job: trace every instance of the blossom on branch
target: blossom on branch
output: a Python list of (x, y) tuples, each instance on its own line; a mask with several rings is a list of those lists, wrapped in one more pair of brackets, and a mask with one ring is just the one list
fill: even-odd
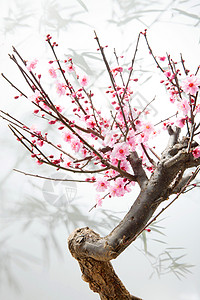
[(192, 152), (192, 153), (195, 158), (199, 158), (200, 156), (200, 146), (196, 147)]
[(39, 90), (36, 90), (32, 95), (28, 97), (29, 100), (33, 102), (39, 103), (40, 102), (40, 98), (42, 98), (41, 94)]
[(182, 86), (183, 91), (187, 94), (190, 94), (194, 96), (199, 89), (200, 85), (200, 80), (197, 76), (193, 75), (187, 77), (185, 77), (187, 78), (183, 81)]
[(96, 190), (99, 192), (103, 192), (108, 188), (110, 184), (109, 183), (106, 179), (102, 178), (104, 179), (97, 179), (95, 183), (94, 182), (94, 186), (96, 186)]
[(66, 88), (65, 84), (58, 82), (56, 84), (56, 90), (59, 95), (60, 96), (64, 95), (66, 90)]
[(124, 141), (123, 143), (119, 143), (114, 146), (112, 153), (112, 157), (114, 157), (116, 159), (121, 160), (125, 160), (126, 158), (129, 154), (129, 147)]
[(115, 196), (119, 197), (123, 197), (126, 191), (125, 186), (125, 181), (121, 178), (117, 178), (115, 181), (113, 186), (111, 186), (110, 190), (111, 196), (115, 197)]
[(190, 110), (190, 106), (187, 99), (183, 99), (181, 100), (177, 103), (177, 107), (180, 112), (185, 116), (187, 115)]
[(85, 75), (83, 75), (80, 79), (80, 84), (82, 87), (86, 87), (88, 84), (88, 77)]
[(187, 117), (183, 117), (185, 118), (179, 118), (176, 120), (176, 124), (179, 128), (183, 128), (186, 123)]
[(57, 78), (57, 75), (55, 70), (52, 66), (49, 70), (49, 73), (52, 78)]
[(26, 66), (29, 71), (31, 71), (36, 68), (36, 66), (38, 62), (38, 61), (39, 60), (35, 59), (32, 61), (28, 61), (26, 62)]
[(66, 66), (68, 72), (71, 73), (75, 71), (75, 69), (73, 65), (73, 63), (72, 65), (71, 63)]
[[(94, 184), (98, 192), (108, 192), (97, 200), (97, 206), (102, 204), (102, 200), (107, 197), (122, 197), (125, 193), (129, 192), (137, 177), (137, 170), (130, 158), (136, 153), (142, 168), (146, 171), (153, 173), (156, 165), (160, 159), (156, 152), (156, 146), (150, 146), (163, 129), (173, 133), (176, 126), (183, 130), (187, 130), (186, 135), (191, 138), (191, 146), (199, 123), (196, 119), (200, 110), (199, 100), (195, 96), (199, 89), (200, 80), (196, 75), (187, 76), (188, 72), (182, 65), (186, 77), (184, 81), (180, 80), (181, 73), (177, 63), (172, 60), (170, 56), (158, 56), (159, 61), (165, 64), (166, 58), (169, 63), (163, 69), (155, 56), (154, 59), (165, 78), (161, 81), (165, 86), (169, 94), (169, 99), (174, 106), (175, 114), (171, 117), (166, 118), (162, 121), (154, 123), (149, 106), (154, 99), (147, 104), (143, 109), (138, 109), (133, 98), (135, 92), (132, 85), (139, 80), (132, 75), (134, 71), (133, 60), (130, 68), (128, 68), (129, 73), (127, 77), (127, 70), (120, 66), (117, 60), (117, 66), (109, 65), (104, 53), (101, 53), (111, 81), (107, 86), (106, 94), (110, 95), (111, 102), (108, 110), (102, 108), (102, 103), (92, 92), (87, 89), (88, 77), (78, 73), (72, 59), (62, 60), (58, 59), (55, 48), (56, 42), (51, 43), (51, 38), (47, 35), (47, 41), (53, 53), (53, 59), (48, 62), (52, 65), (48, 70), (53, 82), (52, 87), (60, 97), (51, 98), (49, 93), (44, 89), (40, 74), (28, 74), (27, 67), (30, 72), (36, 67), (38, 61), (34, 60), (26, 63), (26, 71), (20, 69), (23, 77), (27, 71), (26, 82), (32, 90), (32, 95), (28, 97), (16, 88), (19, 93), (33, 103), (34, 107), (33, 112), (35, 117), (41, 118), (51, 125), (51, 129), (56, 129), (55, 141), (49, 139), (50, 134), (42, 135), (40, 130), (33, 130), (21, 122), (17, 123), (17, 127), (13, 131), (17, 138), (31, 152), (31, 157), (35, 158), (38, 164), (45, 164), (71, 172), (92, 175), (86, 181)], [(196, 159), (200, 156), (200, 147), (187, 147)], [(63, 145), (57, 138), (69, 143)], [(69, 73), (75, 72), (74, 76), (69, 76), (65, 70)], [(26, 130), (24, 136), (18, 129)], [(13, 119), (14, 126), (17, 120)], [(152, 155), (156, 157), (154, 162)], [(98, 47), (102, 52), (103, 48)], [(182, 96), (185, 91), (186, 95)], [(28, 139), (25, 134), (29, 135)]]

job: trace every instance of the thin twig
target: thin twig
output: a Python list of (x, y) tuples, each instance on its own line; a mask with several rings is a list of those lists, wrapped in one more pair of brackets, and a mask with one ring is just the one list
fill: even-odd
[(75, 182), (82, 182), (86, 183), (89, 182), (91, 183), (95, 181), (78, 180), (77, 178), (77, 180), (73, 179), (65, 179), (53, 178), (40, 175), (28, 173), (25, 172), (17, 169), (13, 169), (13, 171), (15, 171), (19, 173), (24, 174), (24, 175), (38, 178), (45, 179), (53, 181), (60, 181)]
[(151, 164), (155, 167), (156, 167), (156, 163), (154, 161), (149, 155), (143, 143), (141, 143), (141, 146), (146, 156)]
[(155, 99), (156, 97), (155, 95), (154, 98), (145, 106), (141, 112), (139, 112), (139, 113), (135, 119), (132, 121), (135, 122), (146, 109)]
[(101, 54), (107, 70), (112, 84), (113, 88), (115, 91), (118, 102), (123, 116), (124, 121), (126, 128), (127, 133), (129, 130), (125, 114), (124, 113), (123, 107), (122, 103), (123, 97), (119, 98), (121, 97), (119, 96), (116, 88), (116, 83), (111, 70), (105, 55), (103, 48), (100, 43), (99, 39), (95, 31), (94, 30), (95, 36), (95, 38), (98, 44)]
[(122, 96), (122, 100), (123, 100), (127, 91), (128, 87), (128, 85), (129, 85), (133, 70), (133, 66), (135, 61), (137, 50), (138, 52), (138, 47), (141, 34), (141, 32), (138, 36), (136, 45), (134, 54), (132, 60), (130, 70), (129, 75), (124, 91)]
[[(116, 52), (116, 50), (114, 47), (114, 53), (118, 66), (120, 66), (119, 61), (119, 59)], [(123, 86), (125, 86), (125, 84), (121, 70), (120, 73), (119, 71), (120, 75)], [(123, 102), (123, 99), (122, 100)]]
[(1, 73), (2, 77), (15, 89), (23, 96), (26, 98), (28, 98), (25, 94), (12, 83), (3, 73)]
[[(62, 68), (59, 60), (54, 49), (54, 46), (52, 45), (50, 40), (48, 38), (47, 41), (53, 53), (57, 63), (60, 71), (69, 90), (71, 94), (71, 95), (76, 92), (75, 91), (66, 77), (64, 72)], [(85, 115), (87, 115), (86, 111), (84, 109), (80, 103), (76, 95), (75, 98), (73, 98), (76, 102), (77, 104)]]

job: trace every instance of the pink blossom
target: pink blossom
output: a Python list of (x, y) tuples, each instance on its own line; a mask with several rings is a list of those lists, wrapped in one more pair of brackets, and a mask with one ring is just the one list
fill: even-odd
[(85, 119), (87, 127), (89, 128), (93, 128), (97, 125), (96, 124), (94, 117), (92, 116), (87, 115)]
[(132, 151), (135, 150), (136, 142), (135, 137), (133, 134), (132, 136), (128, 136), (127, 140), (129, 145), (130, 146)]
[(121, 169), (125, 171), (129, 171), (129, 165), (127, 161), (126, 160), (122, 160), (124, 161), (121, 161), (120, 166)]
[(57, 121), (58, 120), (51, 120), (47, 122), (51, 125), (54, 125)]
[(102, 204), (102, 200), (103, 200), (101, 196), (99, 195), (97, 195), (96, 198), (96, 202), (97, 206), (100, 206), (101, 208)]
[(148, 136), (153, 132), (154, 128), (154, 126), (149, 122), (145, 123), (144, 123), (142, 127), (142, 130), (144, 134)]
[(118, 175), (118, 172), (112, 169), (111, 169), (107, 171), (106, 170), (106, 174), (111, 177), (116, 177), (114, 176)]
[(180, 118), (176, 120), (176, 123), (177, 127), (182, 128), (183, 128), (187, 119), (188, 118)]
[(43, 102), (42, 105), (42, 107), (46, 110), (50, 110), (50, 108), (47, 104)]
[(65, 164), (65, 168), (66, 167), (68, 168), (72, 166), (72, 162), (71, 161), (67, 161)]
[(199, 89), (200, 83), (200, 79), (194, 75), (190, 75), (192, 76), (186, 77), (186, 78), (183, 82), (182, 88), (185, 93), (188, 94), (195, 95), (196, 93)]
[(149, 132), (141, 132), (140, 134), (136, 136), (137, 144), (144, 143), (145, 143), (149, 140), (149, 136), (151, 136), (147, 133)]
[(112, 152), (112, 156), (117, 159), (119, 160), (123, 160), (127, 158), (125, 157), (129, 155), (129, 147), (124, 141), (123, 143), (119, 143), (115, 145)]
[(56, 160), (52, 160), (51, 162), (56, 165), (60, 164), (61, 160), (59, 159), (54, 159)]
[(111, 70), (111, 72), (113, 72), (116, 76), (118, 72), (122, 72), (123, 70), (123, 68), (122, 67), (118, 67)]
[(73, 65), (72, 64), (68, 64), (70, 65), (67, 65), (67, 71), (70, 73), (74, 72), (75, 70)]
[(115, 196), (120, 197), (124, 196), (124, 195), (126, 191), (124, 187), (125, 183), (122, 178), (118, 178), (118, 180), (117, 178), (114, 184), (115, 185), (110, 188), (110, 192), (111, 196)]
[(38, 62), (38, 61), (39, 60), (35, 59), (32, 61), (27, 61), (26, 66), (29, 71), (32, 71), (32, 68), (33, 70), (36, 66)]
[(131, 188), (130, 184), (128, 184), (124, 186), (125, 191), (127, 192), (131, 192)]
[(81, 77), (83, 78), (80, 79), (80, 85), (84, 87), (88, 85), (88, 77), (85, 75)]
[(170, 97), (170, 102), (173, 103), (174, 103), (176, 99), (174, 97)]
[(35, 93), (28, 97), (28, 98), (30, 101), (37, 102), (37, 103), (41, 100), (37, 99), (41, 97), (41, 96), (40, 92), (37, 90), (34, 92)]
[(124, 114), (127, 120), (128, 117), (129, 109), (129, 108), (125, 106), (123, 108), (123, 113), (122, 113), (121, 109), (117, 115), (117, 118), (121, 121), (123, 122), (124, 120)]
[(112, 165), (117, 166), (118, 166), (119, 160), (117, 158), (116, 159), (114, 155), (112, 158), (111, 156), (111, 161)]
[(195, 113), (199, 113), (200, 111), (200, 104), (199, 104), (197, 105), (196, 105), (195, 109)]
[(44, 141), (39, 139), (38, 141), (37, 139), (37, 145), (41, 147), (43, 146), (44, 142)]
[(86, 158), (87, 153), (87, 149), (83, 147), (81, 150), (81, 152), (84, 158), (85, 156)]
[(170, 78), (171, 74), (171, 71), (167, 70), (169, 71), (166, 71), (164, 72), (165, 76)]
[(110, 195), (113, 197), (117, 196), (117, 192), (118, 192), (117, 188), (115, 186), (111, 186), (110, 191)]
[[(142, 123), (138, 118), (135, 122), (136, 130), (140, 130), (142, 125)], [(138, 111), (138, 113), (139, 113), (139, 112)]]
[(34, 132), (33, 133), (38, 135), (39, 137), (41, 135), (41, 131), (37, 130), (35, 126), (33, 124), (30, 128), (30, 131)]
[(192, 153), (194, 157), (195, 158), (199, 158), (200, 156), (200, 146), (196, 147), (192, 152)]
[(161, 124), (163, 125), (162, 128), (163, 130), (167, 130), (168, 128), (168, 126), (173, 126), (174, 124), (174, 122), (166, 121)]
[(105, 179), (97, 179), (97, 181), (93, 184), (96, 186), (96, 190), (99, 192), (104, 192), (109, 186), (109, 182)]
[(49, 73), (52, 78), (57, 78), (57, 75), (55, 70), (52, 66), (49, 70)]
[(123, 70), (123, 68), (122, 67), (118, 67), (116, 70), (119, 72), (122, 72)]
[(64, 133), (64, 141), (67, 142), (71, 142), (73, 138), (73, 136), (72, 132), (68, 131)]
[(65, 94), (66, 86), (62, 83), (57, 82), (56, 85), (56, 90), (60, 97), (61, 96)]
[(183, 99), (177, 103), (177, 106), (179, 110), (184, 114), (182, 115), (187, 115), (190, 110), (190, 106), (187, 99)]
[(159, 57), (160, 61), (165, 61), (166, 57), (164, 55), (163, 57)]
[(58, 112), (62, 112), (63, 109), (64, 108), (59, 105), (58, 105), (56, 106), (55, 107)]
[[(129, 164), (126, 159), (122, 159), (124, 160), (120, 160), (121, 161), (120, 164), (120, 169), (124, 170), (125, 171), (129, 171)], [(111, 157), (111, 164), (115, 166), (118, 166), (119, 163), (119, 159), (115, 158), (116, 157)], [(112, 176), (112, 174), (114, 175), (117, 173), (112, 172), (108, 173)]]
[(73, 140), (72, 138), (71, 145), (72, 150), (75, 150), (73, 151), (78, 152), (80, 150), (81, 144), (81, 143), (78, 138), (74, 138)]

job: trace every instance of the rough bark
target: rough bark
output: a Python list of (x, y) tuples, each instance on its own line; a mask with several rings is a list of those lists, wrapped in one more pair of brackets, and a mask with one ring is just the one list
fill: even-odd
[[(179, 136), (179, 130), (173, 130), (169, 127), (169, 133), (170, 137), (168, 145), (162, 155), (162, 156), (149, 180), (143, 169), (141, 161), (135, 152), (131, 153), (129, 157), (127, 158), (131, 165), (141, 190), (129, 211), (121, 222), (105, 237), (101, 237), (96, 233), (88, 228), (77, 229), (70, 235), (68, 243), (70, 252), (78, 261), (83, 275), (83, 279), (89, 283), (91, 289), (95, 292), (99, 293), (101, 299), (140, 299), (136, 297), (131, 296), (115, 273), (109, 261), (115, 258), (121, 253), (133, 242), (152, 216), (159, 204), (168, 199), (170, 195), (179, 190), (184, 184), (187, 177), (183, 177), (185, 170), (192, 167), (200, 164), (200, 159), (195, 160), (188, 148), (188, 139), (184, 138), (180, 141), (178, 140)], [(197, 146), (197, 142), (192, 142), (191, 149)]]
[(112, 299), (131, 300), (129, 299), (141, 300), (141, 299), (133, 296), (129, 293), (121, 281), (116, 274), (110, 262), (108, 261), (99, 261), (94, 259), (90, 257), (81, 257), (77, 254), (76, 249), (77, 245), (79, 247), (81, 243), (87, 240), (93, 243), (99, 240), (100, 236), (96, 233), (87, 227), (85, 228), (79, 229), (72, 233), (69, 237), (69, 247), (70, 251), (74, 258), (78, 260), (79, 265), (82, 272), (82, 279), (89, 283), (90, 289), (94, 292), (99, 293), (100, 299), (105, 300)]

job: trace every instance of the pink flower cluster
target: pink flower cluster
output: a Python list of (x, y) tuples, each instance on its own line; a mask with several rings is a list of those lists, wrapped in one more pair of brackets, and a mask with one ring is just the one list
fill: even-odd
[[(143, 167), (150, 173), (154, 172), (154, 167), (151, 162), (147, 153), (151, 156), (153, 151), (150, 145), (160, 130), (155, 127), (152, 116), (152, 121), (146, 120), (147, 115), (151, 113), (150, 105), (140, 110), (134, 107), (134, 101), (131, 101), (134, 89), (138, 78), (132, 78), (127, 87), (119, 81), (123, 72), (123, 68), (118, 66), (111, 69), (111, 76), (114, 81), (113, 85), (108, 87), (106, 93), (111, 100), (111, 104), (109, 108), (111, 112), (111, 118), (102, 110), (102, 106), (93, 93), (87, 91), (88, 79), (86, 75), (79, 75), (77, 72), (78, 67), (74, 66), (72, 58), (68, 58), (63, 64), (63, 70), (60, 66), (55, 67), (56, 61), (50, 61), (51, 66), (48, 70), (50, 76), (54, 81), (54, 86), (57, 94), (63, 98), (57, 97), (53, 107), (46, 101), (48, 96), (41, 90), (33, 89), (33, 93), (29, 98), (36, 106), (34, 112), (43, 118), (47, 119), (48, 124), (57, 128), (59, 133), (63, 136), (62, 142), (54, 147), (62, 152), (60, 157), (56, 157), (51, 153), (48, 157), (57, 168), (61, 167), (71, 171), (82, 173), (92, 173), (92, 177), (88, 177), (86, 181), (94, 184), (97, 192), (96, 205), (101, 207), (103, 199), (107, 197), (123, 197), (126, 193), (130, 192), (133, 185), (132, 176), (134, 174), (129, 161), (130, 153), (136, 150), (138, 155), (142, 160)], [(179, 114), (175, 121), (170, 119), (161, 123), (161, 129), (166, 129), (170, 125), (175, 125), (181, 128), (187, 123), (191, 122), (191, 115), (196, 116), (200, 111), (200, 105), (197, 100), (197, 93), (199, 90), (200, 80), (197, 76), (193, 75), (188, 76), (177, 86), (178, 77), (181, 76), (179, 69), (171, 68), (170, 64), (163, 69), (164, 80), (162, 80), (170, 96), (171, 103), (175, 103), (174, 107)], [(39, 132), (34, 139), (33, 144), (44, 149), (47, 144), (47, 134), (43, 138)], [(191, 151), (195, 159), (200, 158), (200, 145)], [(36, 67), (37, 59), (31, 62), (27, 62), (27, 67), (30, 72)], [(40, 154), (33, 153), (31, 157), (36, 157), (38, 165), (43, 163)], [(160, 62), (165, 64), (167, 60), (165, 56), (158, 57)], [(71, 100), (67, 110), (65, 110), (66, 114), (62, 114), (65, 103), (69, 104), (69, 98)], [(71, 76), (75, 81), (75, 85), (71, 85)], [(50, 36), (46, 38), (50, 44)], [(132, 66), (127, 70), (132, 72)], [(70, 149), (68, 154), (66, 148)], [(62, 117), (59, 120), (59, 113)], [(55, 42), (52, 47), (57, 45)]]
[[(187, 76), (186, 76), (184, 80), (178, 80), (181, 75), (180, 69), (173, 67), (169, 62), (168, 67), (170, 69), (162, 70), (167, 79), (161, 81), (161, 83), (164, 83), (170, 95), (170, 103), (177, 103), (177, 109), (178, 115), (175, 123), (177, 127), (183, 128), (187, 122), (190, 122), (189, 114), (191, 113), (195, 115), (200, 112), (199, 105), (194, 101), (194, 97), (196, 97), (200, 87), (200, 78), (193, 74), (189, 75), (187, 74), (191, 72), (184, 67), (184, 71)], [(170, 55), (167, 60), (171, 61)], [(174, 66), (178, 63), (173, 62)], [(165, 61), (165, 59), (160, 59), (161, 61)], [(184, 61), (181, 62), (184, 63)]]

